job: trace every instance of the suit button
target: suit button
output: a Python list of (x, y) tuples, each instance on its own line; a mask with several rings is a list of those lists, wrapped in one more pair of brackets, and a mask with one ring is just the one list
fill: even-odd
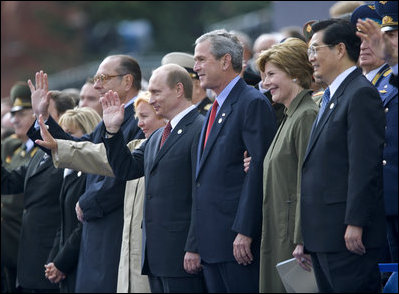
[(387, 108), (384, 109), (386, 110), (384, 110), (386, 114), (389, 110), (388, 106)]
[(387, 161), (385, 160), (382, 161), (383, 166), (385, 166), (387, 163)]
[(147, 196), (148, 199), (151, 199), (151, 195), (149, 193)]
[(197, 183), (196, 186), (198, 189), (200, 187), (200, 183)]
[(27, 211), (25, 208), (23, 211), (24, 214), (28, 212)]

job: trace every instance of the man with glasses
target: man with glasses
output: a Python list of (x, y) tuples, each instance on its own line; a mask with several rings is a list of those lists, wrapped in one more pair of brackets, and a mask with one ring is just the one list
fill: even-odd
[(302, 171), (301, 201), (302, 232), (305, 249), (311, 256), (317, 282), (320, 292), (380, 292), (380, 275), (377, 261), (386, 237), (382, 181), (382, 157), (384, 138), (385, 119), (381, 101), (377, 90), (362, 74), (356, 66), (360, 50), (360, 40), (356, 35), (356, 27), (347, 21), (336, 19), (322, 21), (312, 25), (313, 35), (309, 43), (309, 60), (313, 66), (315, 75), (328, 85), (323, 97), (319, 114), (313, 126), (303, 164)]
[[(76, 206), (77, 217), (83, 224), (83, 228), (78, 267), (77, 271), (76, 292), (90, 292), (94, 293), (103, 292), (116, 292), (117, 286), (117, 277), (120, 253), (123, 223), (123, 214), (124, 194), (126, 181), (114, 178), (95, 175), (88, 175), (85, 193), (80, 198)], [(134, 115), (133, 103), (141, 87), (141, 70), (136, 60), (126, 55), (112, 55), (104, 59), (100, 65), (94, 78), (94, 87), (102, 96), (110, 90), (116, 91), (125, 107), (123, 122), (121, 126), (121, 131), (126, 142), (145, 137), (137, 125), (137, 120)], [(48, 115), (48, 100), (47, 96), (48, 86), (47, 74), (40, 72), (36, 73), (36, 87), (29, 81), (32, 94), (32, 107), (37, 118), (42, 115), (53, 137), (60, 139), (79, 141), (90, 141), (94, 143), (100, 143), (107, 132), (102, 121), (91, 134), (78, 138), (73, 137), (65, 133), (59, 125)], [(33, 140), (41, 138), (37, 125), (30, 129), (28, 134)]]

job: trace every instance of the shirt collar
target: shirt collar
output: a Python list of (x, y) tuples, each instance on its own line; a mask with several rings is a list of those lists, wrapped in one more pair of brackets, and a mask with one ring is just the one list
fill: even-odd
[(349, 74), (356, 70), (356, 66), (352, 66), (337, 76), (333, 82), (329, 85), (330, 93), (330, 97), (333, 97), (336, 91), (341, 84)]
[(192, 105), (190, 106), (179, 113), (170, 121), (171, 123), (172, 131), (178, 123), (179, 123), (182, 118), (192, 110), (196, 108), (196, 106), (194, 105)]
[(294, 113), (298, 106), (304, 98), (307, 95), (311, 95), (311, 90), (307, 89), (302, 89), (298, 94), (291, 102), (287, 110), (287, 108), (284, 109), (284, 113), (288, 116), (290, 116)]
[(381, 68), (385, 66), (385, 64), (382, 64), (381, 66), (371, 71), (365, 75), (367, 79), (371, 82), (380, 70)]
[(25, 144), (26, 148), (26, 152), (29, 152), (34, 146), (34, 142), (30, 139), (29, 138)]
[(240, 78), (240, 77), (238, 74), (223, 90), (215, 99), (217, 100), (219, 106), (217, 110), (218, 112), (222, 105), (227, 98), (230, 93), (232, 89), (236, 84)]
[(136, 99), (137, 99), (137, 95), (135, 96), (130, 100), (128, 100), (130, 101), (126, 103), (124, 108), (126, 109), (129, 105), (133, 104)]

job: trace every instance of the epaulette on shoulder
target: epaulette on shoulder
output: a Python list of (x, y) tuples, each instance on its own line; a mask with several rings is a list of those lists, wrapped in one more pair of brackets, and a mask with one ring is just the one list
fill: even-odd
[(392, 69), (390, 68), (388, 68), (383, 74), (384, 78), (385, 77), (392, 73)]
[(317, 92), (312, 94), (312, 96), (316, 96), (323, 95), (324, 94), (324, 90), (320, 91)]
[(204, 110), (208, 111), (212, 105), (211, 103), (208, 104), (203, 107)]

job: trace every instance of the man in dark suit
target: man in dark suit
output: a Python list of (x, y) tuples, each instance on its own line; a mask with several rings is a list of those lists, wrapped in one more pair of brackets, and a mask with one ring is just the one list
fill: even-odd
[(152, 293), (193, 292), (205, 292), (202, 273), (198, 274), (200, 267), (200, 258), (198, 254), (195, 238), (190, 231), (192, 203), (192, 185), (195, 167), (196, 150), (199, 135), (203, 121), (203, 117), (191, 103), (192, 87), (191, 77), (183, 67), (175, 64), (167, 64), (160, 67), (153, 72), (149, 82), (149, 90), (151, 94), (150, 103), (154, 108), (156, 113), (169, 121), (166, 127), (156, 130), (142, 146), (131, 153), (127, 147), (119, 130), (123, 115), (117, 96), (113, 93), (107, 93), (102, 99), (104, 121), (107, 131), (107, 137), (104, 141), (107, 151), (108, 159), (116, 177), (129, 180), (145, 176), (145, 193), (143, 219), (143, 238), (142, 273), (148, 275)]
[[(76, 207), (78, 217), (83, 223), (82, 237), (77, 271), (76, 292), (116, 292), (117, 286), (117, 278), (123, 227), (123, 214), (124, 194), (126, 181), (114, 178), (88, 174), (86, 182), (86, 192), (82, 194)], [(124, 119), (122, 124), (121, 131), (126, 142), (144, 137), (137, 125), (137, 121), (134, 116), (133, 102), (141, 87), (141, 70), (136, 60), (126, 55), (112, 55), (104, 59), (100, 65), (94, 78), (94, 87), (103, 95), (110, 89), (118, 92), (121, 99), (126, 106)], [(105, 127), (102, 121), (92, 133), (79, 138), (68, 135), (48, 114), (48, 102), (46, 96), (48, 87), (47, 74), (39, 71), (36, 75), (36, 89), (29, 80), (32, 93), (32, 106), (37, 118), (41, 114), (46, 121), (51, 134), (54, 138), (79, 141), (90, 141), (94, 143), (100, 143), (105, 133)], [(32, 126), (28, 134), (33, 140), (41, 138), (38, 126)]]
[[(398, 88), (389, 83), (393, 75), (392, 68), (381, 58), (377, 56), (367, 40), (361, 36), (362, 41), (359, 62), (364, 74), (378, 90), (383, 103), (384, 110), (386, 118), (386, 123), (383, 167), (384, 185), (385, 210), (387, 223), (388, 243), (390, 250), (387, 248), (385, 257), (381, 262), (398, 262), (398, 161)], [(351, 22), (356, 25), (358, 18), (364, 20), (368, 18), (376, 22), (383, 27), (380, 29), (388, 32), (397, 31), (397, 19), (398, 1), (391, 1), (395, 6), (391, 7), (386, 3), (376, 3), (378, 9), (373, 5), (363, 5), (357, 8), (352, 15)], [(396, 25), (393, 25), (394, 19), (389, 23), (386, 22), (382, 24), (382, 16), (387, 21), (387, 14), (396, 15)], [(381, 17), (377, 12), (382, 13)]]
[[(58, 198), (63, 178), (63, 170), (54, 168), (50, 157), (41, 150), (34, 151), (29, 163), (10, 171), (5, 169), (2, 163), (1, 180), (1, 194), (10, 194), (23, 193), (24, 205), (22, 215), (22, 223), (19, 242), (17, 270), (17, 290), (26, 293), (52, 293), (60, 291), (58, 285), (52, 284), (44, 277), (44, 269), (57, 229), (60, 224), (60, 212)], [(51, 102), (54, 106), (50, 111), (52, 116), (57, 117), (61, 116), (66, 110), (75, 107), (74, 99), (68, 95), (57, 95), (52, 96)], [(21, 96), (19, 96), (20, 101), (13, 107), (12, 111), (21, 111), (27, 104)], [(31, 99), (29, 93), (27, 99)], [(29, 124), (25, 130), (29, 128)]]
[(385, 119), (381, 100), (376, 89), (362, 74), (356, 66), (360, 50), (360, 40), (355, 33), (357, 28), (348, 21), (336, 19), (321, 21), (312, 25), (313, 35), (309, 43), (308, 54), (316, 75), (329, 86), (323, 96), (320, 112), (313, 126), (303, 164), (302, 171), (301, 204), (302, 232), (305, 248), (311, 255), (317, 282), (320, 292), (380, 292), (380, 275), (377, 261), (385, 241), (386, 235), (382, 181), (382, 156), (383, 152)]
[[(34, 119), (33, 113), (31, 105), (30, 92), (27, 82), (17, 82), (12, 87), (10, 93), (10, 97), (12, 101), (12, 105), (10, 109), (12, 125), (15, 133), (1, 141), (1, 149), (2, 165), (9, 171), (16, 169), (21, 166), (27, 165), (38, 149), (26, 134)], [(9, 194), (1, 197), (1, 254), (2, 292), (16, 292), (17, 259), (24, 204), (24, 198), (23, 194)]]
[[(203, 88), (211, 89), (218, 95), (203, 124), (198, 146), (195, 182), (195, 230), (206, 282), (209, 292), (259, 292), (259, 254), (262, 214), (261, 210), (263, 194), (262, 183), (264, 157), (276, 131), (276, 119), (271, 104), (262, 93), (247, 84), (239, 75), (242, 68), (243, 48), (236, 36), (223, 30), (218, 30), (206, 34), (197, 39), (194, 57), (196, 62), (194, 68), (198, 75)], [(243, 155), (246, 149), (252, 158), (250, 172), (245, 174), (242, 163)]]
[(194, 55), (183, 52), (172, 52), (167, 54), (162, 58), (161, 63), (162, 65), (171, 63), (180, 65), (186, 69), (192, 79), (193, 87), (192, 104), (196, 105), (197, 109), (201, 114), (205, 116), (212, 104), (212, 100), (207, 96), (207, 91), (200, 86), (199, 78), (197, 74), (193, 69), (194, 65)]

